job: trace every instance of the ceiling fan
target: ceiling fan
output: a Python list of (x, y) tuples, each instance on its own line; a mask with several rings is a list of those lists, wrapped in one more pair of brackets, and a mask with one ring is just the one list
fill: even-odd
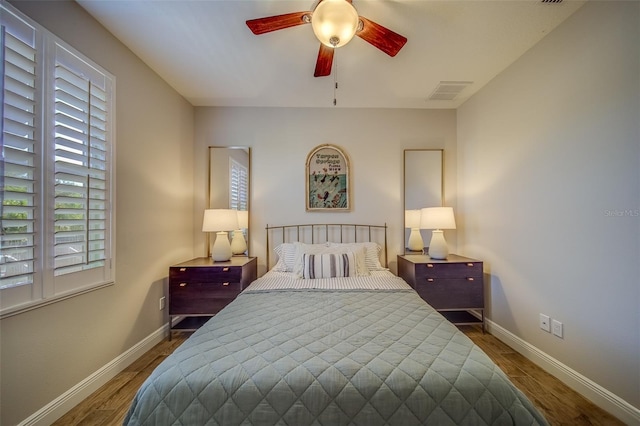
[(320, 0), (313, 11), (303, 11), (249, 20), (245, 22), (253, 33), (257, 35), (310, 23), (317, 38), (321, 42), (314, 73), (315, 77), (327, 76), (331, 74), (334, 53), (334, 49), (345, 45), (356, 35), (390, 56), (394, 57), (407, 42), (407, 38), (359, 15), (353, 6), (351, 0)]

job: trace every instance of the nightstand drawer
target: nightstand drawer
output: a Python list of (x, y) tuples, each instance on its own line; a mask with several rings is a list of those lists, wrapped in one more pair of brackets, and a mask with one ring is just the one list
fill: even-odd
[(241, 281), (242, 273), (242, 268), (236, 267), (212, 267), (202, 268), (170, 267), (170, 282), (179, 281), (183, 281), (209, 283), (238, 283)]
[(483, 280), (479, 279), (446, 279), (438, 278), (432, 279), (425, 279), (417, 280), (415, 288), (420, 296), (436, 309), (469, 309), (484, 308)]
[(430, 263), (416, 264), (415, 267), (416, 280), (419, 280), (423, 278), (465, 278), (472, 277), (476, 279), (482, 278), (483, 270), (483, 266), (482, 262), (441, 263), (429, 262)]
[(197, 315), (201, 314), (210, 315), (214, 315), (235, 299), (233, 298), (205, 297), (198, 299), (189, 298), (185, 299), (178, 297), (173, 300), (169, 314), (170, 315)]
[(191, 280), (187, 280), (183, 281), (170, 281), (170, 292), (172, 297), (182, 296), (183, 297), (202, 297), (210, 294), (219, 297), (236, 297), (242, 290), (242, 286), (239, 282), (231, 283), (201, 282), (194, 282)]
[(197, 283), (185, 281), (170, 282), (170, 291), (171, 297), (170, 310), (169, 315), (190, 314), (215, 314), (238, 295), (242, 291), (242, 287), (240, 283), (232, 283), (227, 285), (220, 283)]

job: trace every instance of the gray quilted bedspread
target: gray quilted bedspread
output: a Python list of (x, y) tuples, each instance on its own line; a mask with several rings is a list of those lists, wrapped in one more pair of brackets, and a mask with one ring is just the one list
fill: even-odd
[(303, 291), (245, 292), (196, 332), (157, 368), (138, 391), (125, 420), (128, 425), (235, 425), (239, 424), (336, 425), (411, 425), (420, 424), (443, 425), (529, 425), (546, 424), (545, 420), (493, 362), (463, 334), (425, 303), (411, 290), (383, 291)]

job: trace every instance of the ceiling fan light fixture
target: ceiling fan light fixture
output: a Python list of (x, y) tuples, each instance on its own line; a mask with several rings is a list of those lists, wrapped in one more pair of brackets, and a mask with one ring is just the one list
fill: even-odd
[(329, 47), (337, 48), (345, 45), (352, 39), (358, 29), (359, 21), (358, 14), (352, 4), (345, 0), (323, 0), (318, 5), (313, 12), (311, 22), (314, 33), (320, 42)]

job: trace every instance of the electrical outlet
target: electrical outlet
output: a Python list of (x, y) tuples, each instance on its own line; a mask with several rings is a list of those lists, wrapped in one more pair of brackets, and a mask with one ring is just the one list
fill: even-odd
[(159, 299), (159, 310), (164, 310), (165, 306), (166, 300), (165, 296), (164, 296)]
[(550, 317), (541, 313), (540, 315), (539, 313), (539, 325), (541, 329), (547, 332), (551, 332), (551, 328)]
[(560, 338), (563, 338), (563, 325), (564, 324), (559, 321), (554, 319), (553, 321), (552, 319), (552, 331), (554, 335)]

